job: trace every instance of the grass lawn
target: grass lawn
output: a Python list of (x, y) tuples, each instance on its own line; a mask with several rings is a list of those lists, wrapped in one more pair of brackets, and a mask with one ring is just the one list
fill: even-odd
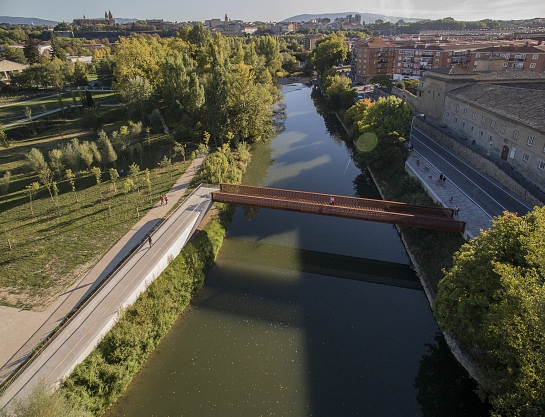
[[(83, 171), (76, 180), (77, 203), (70, 185), (66, 179), (57, 179), (59, 192), (56, 202), (52, 201), (47, 190), (42, 186), (33, 199), (31, 212), (29, 199), (25, 186), (37, 180), (37, 176), (26, 174), (24, 156), (33, 147), (39, 148), (47, 159), (48, 150), (55, 148), (75, 137), (81, 140), (97, 140), (97, 133), (77, 130), (77, 120), (59, 135), (57, 127), (34, 137), (14, 142), (13, 146), (8, 149), (0, 149), (0, 178), (8, 169), (12, 175), (7, 195), (0, 196), (0, 304), (29, 309), (43, 309), (76, 280), (82, 276), (143, 215), (151, 208), (149, 192), (144, 187), (144, 168), (150, 168), (153, 201), (170, 189), (176, 179), (185, 171), (190, 162), (173, 161), (172, 178), (158, 166), (158, 161), (170, 154), (165, 135), (151, 135), (151, 148), (143, 141), (145, 151), (141, 160), (134, 161), (143, 169), (139, 176), (140, 192), (135, 191), (124, 194), (123, 177), (117, 181), (117, 191), (113, 190), (108, 172), (103, 172), (102, 183), (97, 185), (94, 175)], [(116, 168), (126, 170), (133, 161), (127, 160), (123, 161), (120, 156)], [(117, 130), (122, 123), (118, 121), (104, 127), (108, 131)]]
[[(27, 118), (25, 111), (26, 107), (30, 107), (31, 111), (32, 117), (36, 116), (47, 111), (59, 109), (59, 105), (57, 97), (54, 94), (51, 98), (50, 96), (30, 101), (19, 102), (0, 107), (0, 123), (6, 124)], [(120, 102), (118, 96), (113, 92), (92, 92), (93, 99), (100, 104), (119, 104)], [(61, 95), (64, 105), (67, 106), (73, 104), (72, 93), (66, 92)], [(79, 104), (79, 97), (77, 91), (75, 92), (77, 101)], [(85, 94), (83, 89), (82, 91), (83, 95)]]

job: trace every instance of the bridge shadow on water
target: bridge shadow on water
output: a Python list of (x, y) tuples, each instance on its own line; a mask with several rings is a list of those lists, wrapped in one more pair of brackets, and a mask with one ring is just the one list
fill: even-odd
[[(308, 416), (437, 416), (462, 416), (481, 415), (479, 405), (463, 398), (475, 388), (459, 366), (445, 366), (445, 355), (451, 355), (440, 334), (435, 339), (438, 345), (428, 344), (414, 351), (422, 339), (432, 340), (435, 329), (429, 318), (410, 308), (411, 299), (425, 297), (418, 279), (409, 266), (405, 265), (234, 239), (225, 239), (217, 263), (208, 275), (206, 287), (194, 302), (195, 307), (241, 317), (242, 321), (273, 323), (299, 331), (304, 336), (307, 398), (298, 400), (308, 402)], [(244, 366), (259, 367), (260, 357), (250, 359)], [(412, 408), (400, 409), (400, 404), (413, 404)], [(352, 280), (362, 281), (356, 289)], [(410, 346), (405, 352), (404, 343)]]

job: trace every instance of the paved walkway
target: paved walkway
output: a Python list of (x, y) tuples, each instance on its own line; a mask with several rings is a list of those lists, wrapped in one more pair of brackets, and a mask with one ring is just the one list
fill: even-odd
[(115, 325), (121, 311), (133, 303), (138, 297), (162, 272), (179, 253), (212, 204), (211, 193), (218, 188), (198, 187), (153, 233), (151, 245), (146, 241), (138, 245), (135, 251), (115, 271), (104, 284), (79, 310), (63, 327), (62, 329), (14, 381), (0, 398), (0, 408), (10, 404), (14, 398), (25, 398), (40, 380), (45, 380), (51, 385), (56, 385), (70, 374), (76, 365), (83, 361), (92, 351), (106, 333)]
[(5, 380), (32, 353), (33, 349), (51, 333), (74, 308), (128, 256), (163, 219), (167, 214), (170, 208), (182, 198), (192, 179), (202, 164), (205, 156), (200, 156), (193, 161), (186, 171), (177, 181), (167, 195), (169, 199), (169, 205), (162, 205), (158, 203), (116, 243), (88, 273), (73, 285), (43, 312), (27, 311), (9, 307), (0, 306), (0, 382)]
[(465, 193), (448, 179), (442, 183), (438, 181), (441, 173), (438, 168), (428, 161), (417, 152), (413, 150), (406, 162), (406, 166), (420, 182), (435, 202), (440, 204), (445, 207), (452, 208), (458, 206), (459, 210), (458, 219), (466, 222), (466, 228), (465, 235), (466, 239), (475, 237), (479, 235), (481, 229), (486, 230), (492, 226), (491, 222), (492, 218), (482, 209)]

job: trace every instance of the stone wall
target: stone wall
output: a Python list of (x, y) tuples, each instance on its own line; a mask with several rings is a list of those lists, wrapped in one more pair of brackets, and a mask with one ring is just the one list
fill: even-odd
[(392, 90), (392, 94), (400, 98), (409, 104), (410, 104), (413, 109), (418, 113), (420, 112), (419, 109), (419, 102), (418, 97), (408, 91), (399, 88), (393, 85)]
[(516, 181), (491, 161), (483, 157), (470, 148), (459, 142), (447, 134), (418, 118), (415, 117), (414, 126), (435, 140), (444, 147), (459, 156), (477, 169), (498, 182), (520, 198), (535, 206), (543, 206), (543, 204), (539, 199), (523, 186)]

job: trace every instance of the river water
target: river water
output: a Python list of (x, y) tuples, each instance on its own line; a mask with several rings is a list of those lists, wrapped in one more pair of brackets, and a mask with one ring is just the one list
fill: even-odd
[[(245, 210), (238, 207), (216, 263), (209, 273), (203, 290), (150, 357), (125, 394), (105, 415), (110, 416), (431, 416), (487, 415), (473, 392), (474, 387), (448, 351), (396, 230), (391, 225), (263, 209)], [(364, 197), (379, 198), (369, 179), (352, 163), (349, 150), (332, 119), (318, 115), (308, 87), (297, 84), (283, 87), (288, 111), (284, 131), (268, 143), (255, 145), (251, 166), (244, 180), (246, 184)]]

